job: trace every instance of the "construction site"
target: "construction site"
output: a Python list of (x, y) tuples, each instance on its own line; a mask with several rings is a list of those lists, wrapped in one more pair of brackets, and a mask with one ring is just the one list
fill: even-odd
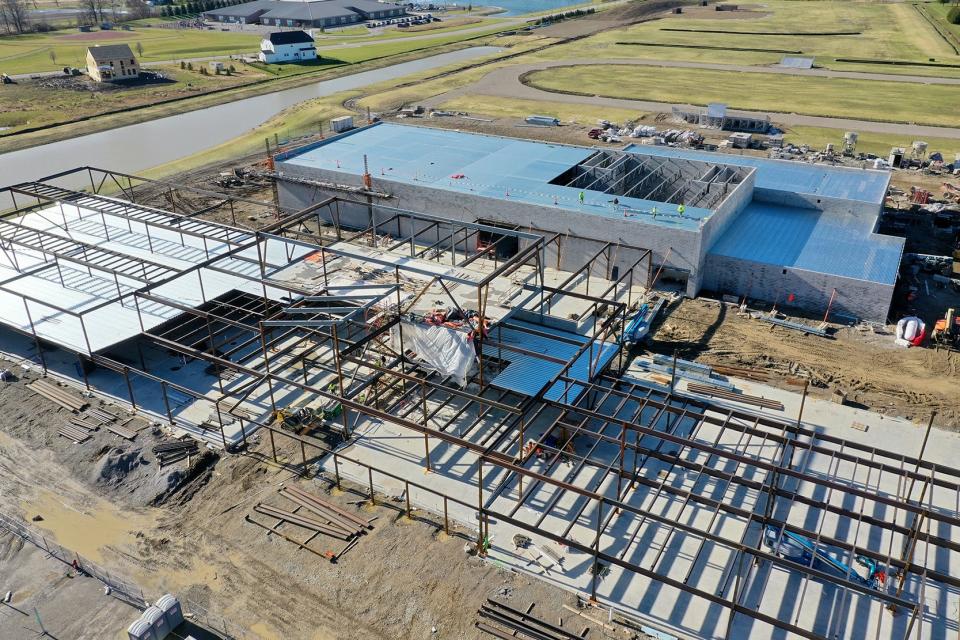
[[(6, 187), (0, 196), (10, 207), (0, 220), (0, 403), (0, 489), (0, 593), (0, 637), (259, 638), (850, 638), (951, 638), (960, 633), (960, 548), (951, 528), (960, 524), (955, 351), (896, 348), (887, 330), (904, 255), (904, 238), (878, 234), (890, 173), (630, 146), (617, 152), (381, 123), (271, 155), (252, 175), (239, 170), (225, 182), (257, 182), (249, 191), (86, 167)], [(896, 376), (907, 376), (926, 350), (924, 393), (901, 398), (870, 388), (868, 352)], [(44, 560), (66, 568), (73, 595), (29, 581)], [(82, 580), (103, 584), (102, 604), (81, 605), (76, 618), (121, 600), (86, 627), (63, 612), (77, 602), (98, 601)], [(728, 353), (710, 346), (725, 331), (753, 331)], [(824, 360), (847, 373), (822, 374)]]

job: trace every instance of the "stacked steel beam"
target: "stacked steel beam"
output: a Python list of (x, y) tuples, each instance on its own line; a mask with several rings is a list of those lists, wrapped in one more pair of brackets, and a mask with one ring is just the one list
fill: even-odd
[(514, 640), (518, 638), (524, 638), (532, 640), (583, 640), (589, 631), (589, 627), (578, 635), (562, 627), (552, 624), (532, 615), (533, 604), (524, 612), (489, 598), (486, 603), (482, 605), (478, 613), (480, 617), (489, 622), (481, 621), (475, 622), (476, 628), (492, 636), (506, 640)]
[(190, 457), (199, 453), (199, 447), (196, 441), (192, 440), (185, 440), (176, 442), (157, 445), (152, 448), (160, 463), (160, 469)]

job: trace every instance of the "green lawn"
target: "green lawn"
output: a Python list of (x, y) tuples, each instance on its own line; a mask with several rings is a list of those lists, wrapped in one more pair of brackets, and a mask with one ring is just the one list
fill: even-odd
[[(785, 132), (784, 140), (798, 145), (807, 143), (811, 148), (822, 149), (829, 143), (833, 143), (837, 149), (841, 147), (844, 134), (844, 130), (810, 127), (792, 127)], [(885, 158), (893, 147), (909, 148), (916, 137), (866, 132), (859, 132), (857, 152), (872, 153)], [(930, 146), (930, 152), (940, 151), (948, 162), (953, 160), (955, 154), (960, 152), (960, 140), (954, 139), (923, 138)]]
[(956, 5), (949, 3), (932, 2), (924, 4), (923, 7), (929, 14), (939, 21), (939, 24), (952, 33), (956, 38), (960, 39), (960, 25), (950, 23), (947, 19), (947, 15), (951, 8)]
[[(160, 28), (142, 28), (131, 31), (101, 32), (114, 37), (103, 40), (94, 39), (102, 33), (82, 34), (76, 31), (45, 34), (0, 37), (0, 73), (15, 74), (54, 70), (70, 65), (81, 68), (85, 66), (85, 53), (87, 48), (96, 44), (113, 44), (128, 43), (136, 54), (136, 42), (143, 46), (142, 61), (146, 62), (254, 52), (258, 49), (261, 36), (253, 33), (166, 29)], [(56, 58), (55, 64), (50, 57), (50, 51), (55, 52)]]
[(71, 79), (74, 88), (53, 88), (47, 85), (48, 80), (38, 81), (25, 80), (16, 84), (0, 87), (0, 126), (12, 128), (2, 135), (11, 135), (20, 129), (37, 127), (104, 113), (111, 111), (185, 97), (194, 97), (203, 93), (251, 82), (267, 76), (249, 67), (240, 67), (234, 75), (203, 75), (199, 73), (200, 65), (195, 65), (195, 71), (183, 70), (175, 66), (159, 68), (169, 81), (152, 84), (114, 85), (98, 85), (84, 75)]
[[(936, 61), (960, 65), (960, 59), (916, 9), (906, 2), (888, 4), (831, 0), (816, 1), (771, 0), (755, 7), (757, 12), (732, 14), (735, 18), (717, 19), (714, 11), (693, 8), (686, 13), (611, 31), (544, 53), (542, 57), (551, 59), (648, 58), (763, 65), (777, 63), (784, 53), (734, 51), (735, 47), (796, 51), (816, 58), (816, 64), (823, 67), (878, 72), (960, 76), (960, 69), (946, 69), (876, 65), (854, 65), (835, 62), (835, 58), (862, 58), (882, 60)], [(668, 31), (678, 29), (796, 33), (862, 31), (860, 35), (838, 36), (764, 35)], [(647, 43), (681, 45), (677, 48), (618, 45), (617, 42)], [(722, 47), (730, 50), (703, 49), (702, 46)]]
[(562, 92), (575, 88), (576, 92), (591, 95), (672, 103), (706, 104), (710, 102), (724, 102), (732, 108), (873, 120), (960, 127), (960, 111), (957, 106), (958, 87), (949, 85), (936, 85), (767, 74), (644, 66), (579, 65), (534, 72), (527, 77), (528, 84), (551, 91)]
[[(142, 27), (131, 31), (102, 32), (110, 39), (100, 39), (101, 32), (82, 34), (74, 30), (45, 34), (0, 37), (0, 73), (18, 74), (57, 70), (65, 66), (84, 67), (86, 49), (92, 45), (128, 43), (135, 52), (137, 42), (143, 46), (143, 54), (140, 58), (143, 62), (173, 60), (255, 52), (263, 35), (252, 33), (167, 29), (151, 27)], [(371, 46), (320, 51), (323, 57), (334, 58), (347, 62), (357, 62), (457, 41), (465, 38), (500, 31), (499, 20), (485, 20), (484, 22), (463, 27), (446, 27), (430, 32), (408, 33), (396, 29), (382, 36), (356, 37), (330, 35), (318, 39), (318, 47), (371, 42)], [(462, 35), (459, 31), (484, 26), (490, 27), (477, 33)], [(415, 35), (436, 35), (436, 37), (403, 42)], [(55, 61), (49, 56), (52, 50), (55, 55)]]

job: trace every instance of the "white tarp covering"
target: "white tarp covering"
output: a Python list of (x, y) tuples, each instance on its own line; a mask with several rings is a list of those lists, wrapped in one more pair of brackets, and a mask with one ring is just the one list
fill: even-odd
[(403, 332), (403, 349), (416, 352), (418, 359), (428, 367), (443, 375), (452, 376), (455, 382), (462, 387), (466, 386), (467, 379), (475, 367), (476, 355), (472, 339), (465, 333), (448, 327), (407, 322), (403, 322), (391, 330), (391, 347), (399, 352), (400, 346), (400, 330)]
[(920, 318), (913, 316), (909, 316), (901, 319), (897, 325), (895, 343), (901, 346), (911, 346), (917, 338), (925, 335), (925, 324)]

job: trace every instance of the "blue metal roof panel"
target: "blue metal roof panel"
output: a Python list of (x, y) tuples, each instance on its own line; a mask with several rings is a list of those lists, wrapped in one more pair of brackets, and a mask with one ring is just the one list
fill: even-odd
[(904, 244), (904, 239), (872, 233), (872, 220), (861, 216), (824, 213), (812, 210), (753, 203), (744, 209), (715, 244), (709, 253), (757, 262), (887, 284), (895, 284)]
[[(505, 350), (501, 356), (510, 363), (491, 383), (495, 387), (509, 390), (522, 395), (534, 396), (554, 377), (562, 370), (564, 365), (540, 359), (531, 355)], [(572, 359), (580, 347), (565, 341), (555, 340), (511, 327), (525, 327), (541, 333), (547, 333), (583, 344), (587, 342), (587, 338), (580, 335), (520, 321), (512, 320), (508, 323), (500, 325), (494, 330), (494, 337), (505, 344), (513, 345), (526, 350), (568, 360)], [(592, 362), (595, 374), (605, 368), (617, 351), (616, 343), (596, 343), (592, 355), (590, 349), (575, 360), (568, 372), (568, 377), (587, 382)], [(572, 402), (585, 390), (584, 386), (573, 384), (568, 387), (564, 382), (556, 382), (546, 393), (544, 397), (549, 400), (562, 400)]]
[[(584, 204), (579, 203), (580, 189), (550, 184), (551, 180), (595, 153), (596, 149), (506, 138), (448, 130), (380, 123), (279, 155), (276, 161), (291, 165), (346, 172), (361, 176), (363, 172), (363, 157), (367, 156), (372, 176), (410, 184), (424, 184), (436, 188), (523, 202), (609, 218), (624, 218), (623, 209), (612, 205), (613, 196), (593, 191), (584, 191)], [(701, 221), (710, 217), (712, 210), (687, 206), (683, 218), (654, 217), (648, 213), (655, 207), (661, 214), (673, 212), (673, 205), (629, 197), (618, 197), (620, 206), (636, 212), (628, 218), (635, 222), (697, 231)]]
[(854, 200), (881, 205), (884, 199), (890, 172), (811, 164), (799, 161), (777, 160), (752, 156), (743, 156), (662, 146), (629, 144), (624, 151), (638, 154), (678, 158), (753, 167), (757, 169), (755, 184), (756, 188), (808, 194), (832, 198)]

